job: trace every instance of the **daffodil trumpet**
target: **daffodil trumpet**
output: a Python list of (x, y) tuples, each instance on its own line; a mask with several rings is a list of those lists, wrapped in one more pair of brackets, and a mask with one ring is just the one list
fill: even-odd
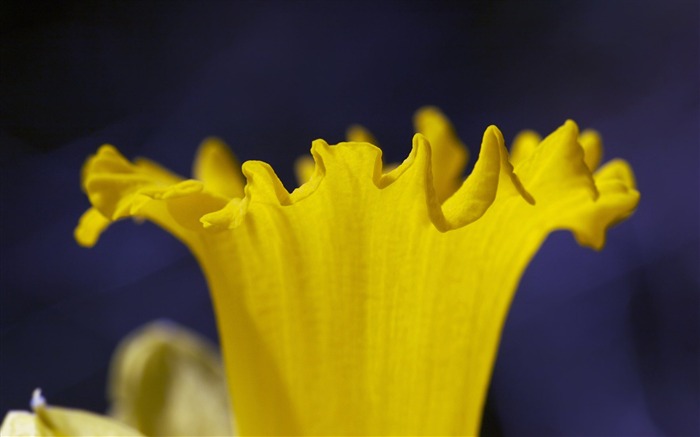
[(423, 108), (415, 116), (416, 133), (409, 156), (399, 166), (384, 165), (381, 152), (369, 132), (358, 126), (348, 131), (349, 141), (331, 146), (319, 139), (312, 143), (311, 156), (296, 163), (301, 186), (289, 193), (268, 164), (251, 160), (241, 166), (220, 139), (206, 139), (197, 154), (192, 179), (184, 179), (145, 159), (128, 162), (113, 146), (105, 145), (85, 164), (82, 182), (92, 206), (82, 217), (74, 235), (80, 244), (92, 247), (108, 224), (128, 216), (153, 221), (181, 240), (197, 258), (210, 286), (223, 350), (227, 383), (241, 435), (476, 435), (505, 317), (522, 273), (549, 233), (561, 229), (570, 230), (581, 245), (601, 250), (608, 227), (631, 215), (639, 200), (629, 164), (616, 159), (598, 169), (602, 154), (601, 138), (593, 131), (580, 132), (570, 120), (544, 139), (529, 131), (516, 137), (509, 155), (501, 132), (494, 126), (487, 127), (473, 172), (465, 179), (461, 176), (470, 156), (448, 120), (436, 108)]

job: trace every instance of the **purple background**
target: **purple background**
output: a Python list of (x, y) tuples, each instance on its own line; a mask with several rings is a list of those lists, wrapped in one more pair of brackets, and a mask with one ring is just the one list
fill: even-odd
[(603, 133), (608, 158), (623, 157), (633, 165), (643, 199), (635, 216), (609, 233), (608, 245), (601, 254), (578, 247), (568, 233), (553, 233), (526, 273), (507, 322), (487, 406), (484, 435), (698, 435), (700, 306), (699, 251), (699, 5), (697, 1), (412, 3), (272, 2), (1, 2), (2, 35), (0, 89), (0, 224), (0, 413), (27, 406), (32, 389), (40, 385), (51, 403), (103, 411), (106, 366), (115, 343), (133, 328), (159, 317), (179, 321), (215, 339), (216, 334), (204, 280), (191, 256), (173, 238), (149, 224), (137, 226), (127, 220), (112, 227), (94, 250), (81, 249), (72, 240), (72, 230), (88, 202), (78, 187), (82, 161), (102, 143), (115, 143), (127, 157), (147, 156), (187, 175), (196, 146), (206, 135), (219, 135), (229, 142), (241, 159), (260, 159), (271, 163), (287, 186), (293, 187), (292, 162), (318, 137), (337, 143), (349, 123), (361, 122), (376, 134), (389, 160), (401, 160), (410, 150), (412, 112), (424, 104), (438, 105), (451, 117), (460, 135), (475, 154), (485, 126), (496, 123), (509, 141), (523, 127), (547, 133), (569, 118)]

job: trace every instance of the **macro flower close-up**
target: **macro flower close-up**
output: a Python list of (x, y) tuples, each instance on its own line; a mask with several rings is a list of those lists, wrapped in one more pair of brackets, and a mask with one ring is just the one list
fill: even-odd
[[(352, 141), (330, 146), (321, 139), (312, 143), (313, 169), (301, 186), (289, 194), (268, 164), (249, 160), (240, 169), (231, 152), (217, 139), (204, 140), (196, 157), (192, 179), (183, 179), (148, 160), (127, 161), (113, 146), (105, 145), (84, 165), (82, 186), (93, 206), (81, 218), (74, 235), (80, 244), (92, 247), (110, 222), (128, 217), (153, 221), (182, 241), (198, 259), (210, 287), (220, 332), (229, 392), (241, 435), (475, 435), (479, 430), (482, 409), (503, 322), (520, 276), (547, 234), (557, 229), (571, 229), (580, 244), (602, 250), (606, 228), (630, 215), (640, 199), (628, 163), (614, 160), (596, 172), (602, 153), (600, 137), (593, 130), (581, 133), (571, 120), (541, 141), (533, 131), (516, 137), (510, 158), (500, 131), (492, 125), (484, 133), (479, 157), (469, 177), (459, 182), (468, 155), (446, 117), (429, 106), (416, 113), (412, 152), (401, 165), (385, 171), (380, 148), (366, 142)], [(61, 424), (38, 408), (37, 421), (62, 436)]]
[[(698, 114), (697, 62), (688, 64), (684, 45), (666, 53), (667, 61), (612, 86), (630, 69), (612, 61), (607, 74), (598, 67), (612, 54), (616, 38), (631, 42), (626, 18), (616, 31), (603, 32), (602, 10), (623, 15), (622, 2), (557, 7), (553, 3), (536, 13), (514, 2), (457, 4), (381, 4), (357, 9), (352, 3), (97, 3), (85, 12), (72, 3), (54, 7), (44, 34), (20, 5), (8, 8), (14, 20), (3, 47), (20, 69), (51, 66), (56, 77), (13, 74), (2, 82), (7, 99), (16, 109), (37, 98), (41, 105), (6, 116), (8, 147), (3, 155), (1, 436), (65, 435), (176, 436), (287, 435), (692, 435), (698, 398), (697, 205), (687, 205), (695, 166), (688, 157), (693, 149), (691, 114)], [(693, 27), (692, 19), (673, 31), (661, 24), (626, 53), (628, 65), (641, 65), (642, 55), (660, 42), (684, 38)], [(634, 13), (647, 24), (658, 15), (685, 17), (693, 5), (680, 1), (667, 8), (647, 5)], [(359, 20), (366, 32), (345, 36), (328, 32), (336, 19)], [(49, 84), (72, 80), (76, 109), (54, 110), (65, 97)], [(658, 70), (679, 79), (653, 96)], [(581, 74), (558, 58), (570, 60), (588, 52)], [(519, 49), (539, 56), (548, 51), (541, 65), (530, 65)], [(539, 33), (519, 41), (517, 33), (537, 22)], [(662, 119), (660, 102), (675, 113), (674, 127)], [(559, 22), (575, 31), (547, 30), (545, 24)], [(50, 56), (56, 49), (67, 68)]]

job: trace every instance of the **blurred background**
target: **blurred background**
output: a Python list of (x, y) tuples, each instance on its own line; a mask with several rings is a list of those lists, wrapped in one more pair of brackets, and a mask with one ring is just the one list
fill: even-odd
[(338, 143), (350, 123), (362, 123), (376, 135), (389, 161), (401, 161), (410, 150), (412, 112), (425, 104), (438, 105), (452, 120), (463, 141), (476, 153), (486, 125), (497, 124), (509, 142), (520, 129), (531, 128), (545, 135), (570, 118), (603, 134), (607, 158), (622, 157), (632, 163), (643, 199), (634, 217), (610, 231), (607, 247), (600, 253), (578, 247), (569, 233), (552, 234), (526, 273), (507, 321), (485, 413), (483, 435), (679, 436), (700, 434), (700, 310), (699, 197), (700, 5), (696, 0), (676, 1), (300, 2), (143, 1), (46, 2), (5, 0), (0, 5), (1, 58), (0, 95), (0, 416), (10, 409), (27, 409), (31, 391), (40, 386), (51, 403), (103, 412), (108, 361), (116, 343), (134, 328), (159, 317), (174, 320), (217, 339), (205, 282), (191, 255), (177, 241), (151, 224), (117, 223), (91, 251), (76, 246), (71, 232), (88, 203), (79, 186), (80, 165), (103, 143), (115, 144), (128, 157), (147, 156), (186, 176), (197, 146), (204, 137), (217, 134), (229, 143), (241, 160), (258, 159), (271, 163), (289, 190), (295, 186), (291, 164), (317, 137)]

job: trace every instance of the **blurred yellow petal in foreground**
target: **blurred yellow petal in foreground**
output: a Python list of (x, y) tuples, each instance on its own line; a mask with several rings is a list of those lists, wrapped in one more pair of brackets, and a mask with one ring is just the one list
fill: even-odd
[(317, 139), (312, 146), (313, 168), (308, 160), (297, 167), (304, 183), (290, 194), (267, 164), (255, 161), (244, 162), (241, 172), (221, 141), (210, 141), (201, 147), (194, 170), (199, 180), (178, 178), (150, 161), (128, 162), (113, 146), (103, 146), (85, 165), (82, 185), (92, 204), (75, 231), (78, 242), (91, 247), (109, 222), (127, 217), (152, 220), (173, 234), (191, 249), (204, 271), (213, 297), (224, 355), (228, 385), (240, 432), (244, 435), (469, 435), (478, 433), (483, 404), (505, 317), (522, 273), (548, 234), (557, 229), (569, 229), (581, 245), (602, 249), (607, 228), (630, 215), (639, 199), (630, 167), (619, 159), (594, 172), (602, 152), (599, 139), (588, 134), (580, 139), (577, 124), (569, 121), (542, 140), (530, 133), (513, 152), (517, 158), (512, 164), (501, 133), (494, 125), (486, 128), (476, 165), (467, 179), (461, 177), (469, 155), (449, 122), (435, 107), (418, 111), (412, 149), (404, 163), (388, 172), (383, 163), (381, 150), (367, 141), (368, 131), (350, 133), (365, 140), (333, 145)]
[(131, 436), (142, 435), (151, 437), (170, 436), (212, 436), (221, 437), (234, 435), (232, 424), (233, 419), (222, 364), (215, 347), (202, 337), (172, 322), (158, 321), (141, 328), (124, 339), (118, 347), (112, 360), (108, 393), (111, 405), (110, 418), (79, 410), (47, 406), (37, 390), (32, 403), (34, 412), (13, 411), (7, 415), (0, 431), (0, 436)]
[(32, 402), (33, 413), (21, 411), (12, 411), (7, 414), (0, 429), (0, 436), (5, 437), (35, 436), (50, 437), (84, 436), (88, 437), (113, 436), (125, 436), (134, 437), (143, 436), (138, 431), (115, 420), (86, 411), (50, 406), (45, 403), (38, 390), (36, 390)]
[(231, 408), (226, 390), (226, 383), (222, 364), (214, 346), (205, 339), (171, 322), (154, 322), (140, 329), (126, 338), (118, 348), (113, 359), (110, 378), (109, 395), (112, 408), (111, 416), (151, 437), (168, 436), (233, 436)]

